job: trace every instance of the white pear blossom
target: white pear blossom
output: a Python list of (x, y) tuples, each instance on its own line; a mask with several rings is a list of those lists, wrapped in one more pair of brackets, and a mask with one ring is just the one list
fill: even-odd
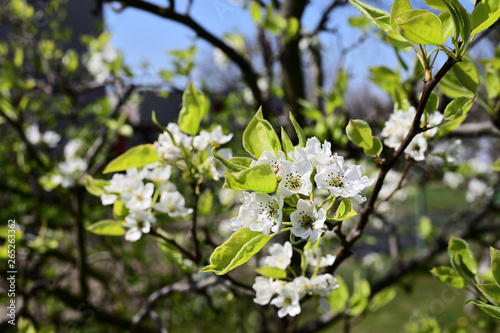
[(136, 241), (142, 237), (142, 233), (149, 233), (151, 226), (151, 224), (156, 222), (156, 218), (154, 216), (151, 212), (141, 210), (137, 211), (134, 210), (129, 212), (131, 213), (125, 218), (125, 220), (129, 228), (125, 235), (125, 239), (132, 242)]
[(234, 232), (242, 228), (249, 227), (251, 223), (253, 223), (256, 221), (257, 217), (253, 204), (255, 200), (255, 193), (243, 192), (244, 196), (241, 200), (242, 204), (240, 206), (239, 212), (237, 217), (232, 218), (229, 222), (230, 227)]
[(281, 177), (277, 192), (279, 196), (287, 197), (297, 193), (307, 195), (309, 195), (312, 190), (312, 184), (310, 179), (313, 169), (312, 165), (305, 157), (301, 157), (293, 162), (287, 161), (282, 161), (279, 173)]
[(92, 53), (86, 60), (86, 67), (88, 71), (94, 78), (97, 83), (101, 84), (105, 82), (108, 77), (110, 73), (109, 66), (106, 62), (102, 54), (98, 53)]
[(464, 176), (462, 174), (455, 172), (445, 172), (443, 176), (443, 182), (451, 188), (454, 189), (458, 188), (465, 180)]
[(87, 168), (87, 164), (85, 160), (80, 158), (75, 158), (66, 160), (58, 164), (59, 171), (61, 172), (63, 178), (61, 184), (62, 187), (67, 188), (74, 186), (75, 184), (81, 177)]
[(290, 242), (287, 242), (283, 245), (276, 243), (271, 245), (269, 249), (269, 254), (264, 260), (265, 265), (278, 268), (284, 270), (290, 265), (293, 252), (292, 246)]
[(222, 133), (222, 127), (219, 125), (213, 129), (211, 133), (204, 130), (201, 130), (199, 134), (193, 138), (193, 146), (199, 150), (203, 150), (209, 146), (213, 147), (215, 146), (219, 146), (228, 142), (233, 138), (233, 134), (225, 135)]
[(293, 152), (291, 152), (290, 157), (295, 160), (302, 156), (306, 158), (310, 161), (313, 166), (318, 166), (325, 165), (329, 164), (332, 156), (331, 143), (325, 140), (322, 146), (321, 142), (315, 137), (307, 139), (306, 146), (303, 148), (295, 148)]
[(255, 193), (254, 200), (251, 209), (255, 212), (256, 220), (252, 222), (248, 227), (253, 231), (261, 231), (264, 235), (268, 235), (271, 231), (276, 232), (280, 230), (282, 221), (283, 197), (273, 198), (267, 194), (263, 193)]
[(214, 62), (220, 70), (226, 70), (227, 66), (228, 59), (224, 52), (218, 48), (214, 48), (213, 52), (213, 56)]
[(297, 203), (297, 210), (290, 214), (290, 217), (292, 225), (291, 231), (294, 235), (304, 239), (308, 238), (312, 243), (316, 242), (323, 231), (324, 223), (326, 219), (326, 213), (322, 208), (318, 211), (312, 201), (300, 199)]
[(255, 278), (255, 282), (252, 287), (256, 293), (256, 298), (253, 299), (254, 302), (260, 305), (265, 305), (269, 303), (274, 295), (279, 293), (283, 285), (280, 281), (273, 281), (273, 279), (260, 276)]
[(310, 280), (310, 287), (312, 292), (317, 295), (325, 297), (328, 297), (330, 293), (334, 290), (339, 287), (336, 279), (330, 274), (322, 274), (316, 276)]
[(72, 139), (65, 145), (64, 150), (64, 154), (66, 159), (70, 159), (77, 156), (78, 151), (79, 151), (83, 144), (81, 140), (77, 139)]
[(296, 277), (293, 281), (293, 283), (298, 293), (300, 298), (306, 295), (310, 290), (310, 281), (307, 277), (303, 276), (298, 276), (300, 277)]
[(61, 137), (58, 133), (49, 130), (49, 131), (44, 132), (42, 136), (42, 140), (47, 146), (51, 148), (55, 148), (61, 139)]
[(164, 192), (161, 194), (160, 201), (154, 205), (154, 209), (160, 212), (166, 213), (172, 217), (183, 217), (192, 213), (194, 209), (185, 207), (185, 200), (181, 193), (177, 191), (173, 192)]
[[(416, 109), (411, 106), (407, 112), (400, 110), (395, 110), (386, 123), (382, 131), (381, 135), (386, 138), (383, 143), (392, 148), (397, 149), (408, 133), (411, 127), (416, 114)], [(432, 128), (425, 132), (415, 136), (409, 146), (404, 151), (417, 161), (420, 161), (426, 159), (424, 153), (427, 148), (427, 144), (426, 139), (433, 137), (437, 133), (438, 127), (433, 127), (438, 125), (443, 121), (444, 117), (440, 112), (436, 111), (429, 116), (428, 115), (427, 123), (421, 124)], [(425, 115), (421, 121), (426, 121), (426, 117)]]
[(483, 197), (489, 198), (493, 195), (494, 191), (488, 184), (483, 181), (476, 178), (472, 178), (469, 182), (467, 186), (466, 199), (469, 202), (473, 202)]
[(336, 258), (334, 255), (328, 254), (326, 256), (322, 256), (322, 252), (320, 248), (312, 248), (305, 251), (304, 250), (304, 255), (307, 263), (313, 267), (322, 268), (327, 267), (333, 265), (334, 262)]
[(460, 146), (461, 148), (462, 142), (460, 139), (457, 139), (451, 143), (447, 144), (446, 148), (445, 149), (445, 158), (448, 163), (455, 165), (458, 163), (459, 151)]
[(167, 132), (163, 132), (165, 133), (160, 134), (157, 141), (154, 143), (154, 147), (156, 148), (159, 158), (169, 161), (174, 162), (179, 158), (181, 151), (179, 147), (175, 145), (170, 136)]
[(300, 300), (299, 294), (293, 282), (287, 284), (281, 288), (279, 292), (277, 297), (271, 301), (271, 304), (279, 308), (278, 315), (281, 319), (287, 315), (294, 316), (298, 315), (301, 311), (299, 300)]
[(155, 183), (159, 183), (167, 181), (170, 178), (171, 174), (171, 166), (167, 165), (165, 166), (161, 166), (153, 168), (150, 170), (146, 167), (144, 168), (145, 172), (145, 178), (150, 180), (154, 182)]
[(322, 168), (320, 172), (315, 175), (314, 179), (318, 188), (323, 189), (328, 189), (333, 196), (336, 197), (352, 198), (359, 203), (365, 202), (366, 198), (361, 196), (359, 193), (367, 187), (372, 185), (374, 180), (370, 180), (367, 176), (363, 176), (363, 167), (358, 165), (350, 166), (345, 166), (343, 157), (335, 155), (332, 159), (332, 164), (329, 165)]
[(106, 194), (101, 197), (102, 205), (108, 205), (113, 204), (119, 197), (122, 202), (126, 202), (130, 200), (132, 195), (132, 192), (139, 187), (144, 186), (142, 182), (144, 174), (138, 172), (137, 168), (131, 168), (126, 170), (126, 174), (114, 174), (111, 180), (110, 179), (110, 184), (104, 187)]
[(252, 161), (251, 166), (253, 166), (265, 163), (269, 164), (273, 169), (276, 175), (280, 175), (280, 171), (281, 163), (284, 161), (286, 161), (286, 157), (283, 151), (279, 150), (278, 151), (278, 156), (277, 156), (273, 153), (266, 151), (263, 152), (257, 161)]
[(148, 184), (141, 183), (139, 187), (133, 190), (129, 199), (124, 203), (127, 208), (131, 210), (144, 210), (149, 209), (152, 203), (152, 197), (155, 189), (153, 183), (146, 183)]
[(25, 130), (25, 134), (26, 138), (31, 144), (36, 145), (40, 143), (42, 139), (42, 135), (40, 132), (38, 124), (32, 124)]

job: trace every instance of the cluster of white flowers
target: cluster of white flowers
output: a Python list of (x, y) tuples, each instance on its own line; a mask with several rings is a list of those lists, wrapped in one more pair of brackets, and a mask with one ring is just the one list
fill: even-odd
[[(135, 241), (142, 237), (142, 233), (149, 233), (152, 224), (156, 222), (156, 218), (152, 211), (153, 210), (160, 213), (165, 213), (172, 217), (183, 217), (192, 213), (192, 208), (185, 208), (185, 200), (181, 193), (177, 191), (175, 185), (169, 181), (171, 174), (171, 166), (158, 163), (153, 163), (146, 166), (140, 171), (136, 168), (127, 169), (125, 174), (122, 173), (114, 174), (109, 185), (104, 187), (105, 193), (101, 197), (102, 205), (109, 205), (114, 204), (118, 199), (128, 210), (128, 215), (124, 218), (129, 229), (124, 237), (130, 241)], [(156, 190), (159, 195), (161, 192), (160, 201), (153, 204), (153, 197)]]
[[(363, 167), (357, 165), (349, 166), (345, 165), (343, 157), (331, 153), (331, 144), (326, 141), (322, 144), (315, 136), (307, 140), (305, 148), (297, 148), (289, 154), (291, 161), (286, 159), (285, 153), (279, 151), (277, 155), (266, 151), (252, 165), (267, 163), (274, 169), (279, 184), (275, 196), (262, 193), (251, 193), (245, 192), (238, 216), (230, 220), (230, 226), (234, 231), (246, 227), (253, 231), (258, 231), (266, 235), (271, 232), (279, 232), (282, 222), (283, 215), (282, 211), (285, 198), (298, 194), (299, 195), (310, 196), (313, 189), (313, 183), (310, 178), (315, 169), (314, 183), (319, 190), (327, 190), (332, 196), (352, 199), (360, 203), (366, 200), (360, 193), (374, 181), (363, 175)], [(316, 207), (312, 200), (299, 198), (296, 205), (296, 210), (289, 215), (292, 225), (291, 231), (295, 236), (315, 242), (323, 232), (326, 219), (326, 210)]]
[(55, 148), (61, 139), (60, 135), (53, 131), (49, 130), (42, 133), (39, 128), (38, 124), (31, 124), (25, 131), (26, 138), (30, 143), (34, 145), (38, 145), (42, 143), (46, 144), (50, 148)]
[[(319, 295), (322, 298), (328, 297), (332, 291), (339, 286), (336, 279), (330, 274), (325, 274), (317, 275), (313, 274), (311, 278), (304, 276), (295, 277), (292, 281), (287, 281), (260, 276), (256, 277), (255, 283), (253, 285), (256, 295), (254, 302), (260, 305), (272, 304), (278, 308), (278, 316), (281, 318), (287, 315), (296, 316), (301, 312), (300, 299), (307, 294)], [(270, 255), (263, 260), (265, 265), (285, 270), (290, 265), (292, 257), (292, 246), (290, 242), (286, 242), (284, 245), (278, 244), (273, 244), (269, 250)], [(332, 264), (335, 259), (332, 255), (323, 258), (318, 250), (310, 249), (305, 254), (307, 263), (316, 268), (326, 267)], [(328, 301), (320, 301), (325, 312), (329, 311), (329, 308), (323, 306), (328, 305)]]
[(91, 50), (91, 53), (84, 59), (86, 67), (89, 72), (94, 78), (96, 82), (101, 84), (104, 83), (109, 76), (110, 72), (109, 66), (117, 59), (118, 53), (113, 45), (109, 44), (105, 44), (100, 51), (96, 50)]
[(57, 186), (61, 186), (65, 188), (69, 188), (75, 186), (82, 177), (84, 173), (87, 169), (87, 163), (84, 158), (79, 157), (78, 153), (83, 143), (78, 139), (73, 139), (66, 144), (64, 148), (64, 152), (65, 160), (58, 164), (58, 169), (55, 174), (52, 175), (50, 179), (53, 184)]
[[(210, 172), (214, 180), (219, 180), (223, 175), (225, 169), (221, 163), (214, 158), (211, 151), (212, 147), (217, 147), (230, 141), (234, 134), (224, 135), (220, 124), (210, 132), (203, 130), (196, 136), (193, 137), (182, 132), (177, 124), (173, 123), (169, 123), (166, 128), (168, 130), (159, 135), (158, 139), (154, 144), (159, 156), (160, 161), (171, 164), (175, 164), (181, 160), (183, 148), (191, 153), (196, 150), (201, 151), (206, 150), (209, 156), (207, 163)], [(228, 148), (218, 149), (218, 154), (224, 158), (228, 159), (232, 157), (232, 151)]]
[[(397, 149), (408, 133), (411, 127), (416, 114), (416, 110), (414, 107), (410, 107), (408, 111), (396, 110), (391, 115), (388, 121), (386, 122), (381, 134), (385, 138), (384, 143), (391, 148)], [(437, 132), (437, 126), (444, 120), (444, 116), (440, 112), (436, 111), (429, 115), (430, 116), (425, 115), (422, 125), (426, 125), (430, 129), (415, 136), (404, 152), (417, 161), (421, 161), (425, 159), (425, 155), (424, 154), (428, 147), (427, 143), (427, 139), (433, 137)]]

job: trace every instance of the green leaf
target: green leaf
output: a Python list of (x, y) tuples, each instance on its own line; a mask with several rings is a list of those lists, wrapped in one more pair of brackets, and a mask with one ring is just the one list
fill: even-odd
[(472, 105), (474, 100), (471, 98), (463, 97), (459, 97), (448, 104), (444, 111), (445, 119), (445, 120), (450, 121), (454, 120), (460, 117), (465, 116), (470, 109)]
[(335, 221), (343, 221), (350, 218), (355, 216), (358, 215), (354, 209), (351, 200), (347, 199), (343, 199), (333, 217), (334, 222)]
[(448, 11), (448, 7), (446, 6), (442, 0), (425, 0), (425, 3), (430, 6), (430, 7), (442, 12), (446, 12)]
[(332, 291), (330, 295), (328, 296), (328, 300), (330, 304), (330, 311), (334, 313), (343, 312), (347, 304), (349, 297), (349, 291), (347, 285), (341, 276), (335, 276), (336, 279), (339, 285), (339, 287)]
[(107, 166), (103, 172), (103, 174), (109, 173), (113, 172), (124, 171), (131, 168), (139, 168), (158, 161), (159, 160), (157, 151), (152, 144), (144, 144), (132, 148), (110, 162)]
[(254, 161), (253, 159), (246, 157), (234, 157), (227, 160), (230, 162), (236, 164), (245, 168), (246, 169), (250, 167), (252, 162)]
[(263, 118), (262, 109), (260, 108), (247, 126), (243, 134), (243, 146), (247, 152), (251, 154), (254, 157), (258, 159), (264, 151), (272, 152), (276, 155), (278, 150), (281, 150), (281, 145), (278, 137), (276, 133), (269, 122)]
[(495, 281), (498, 286), (500, 287), (500, 251), (491, 247), (490, 246), (491, 266), (492, 274)]
[(222, 275), (245, 263), (255, 254), (260, 251), (275, 234), (266, 236), (259, 232), (252, 231), (248, 228), (243, 228), (232, 234), (232, 235), (225, 243), (215, 249), (210, 258), (211, 264), (203, 268), (200, 272), (213, 272), (218, 275)]
[(443, 33), (443, 37), (442, 39), (444, 43), (450, 37), (453, 32), (453, 22), (451, 14), (449, 12), (445, 12), (440, 14), (438, 16), (441, 21), (443, 29), (442, 31)]
[(262, 21), (262, 14), (260, 5), (256, 2), (252, 2), (249, 4), (249, 8), (250, 14), (254, 22), (259, 25)]
[(225, 182), (224, 187), (229, 189), (238, 190), (247, 190), (267, 193), (271, 193), (276, 190), (277, 184), (276, 176), (272, 167), (266, 163), (259, 164), (237, 173), (225, 173)]
[(471, 32), (471, 20), (469, 15), (463, 5), (462, 5), (456, 0), (443, 0), (450, 13), (452, 17), (454, 27), (453, 40), (456, 41), (461, 36), (464, 43), (468, 43)]
[(286, 155), (287, 157), (288, 155), (288, 154), (294, 150), (294, 148), (293, 144), (290, 139), (283, 127), (281, 129), (281, 139), (284, 151)]
[(365, 121), (357, 119), (351, 119), (348, 124), (346, 128), (346, 134), (350, 141), (354, 143), (354, 144), (363, 148), (370, 148), (372, 145), (372, 131), (369, 125)]
[(452, 68), (452, 71), (455, 75), (460, 83), (466, 88), (475, 94), (478, 88), (479, 82), (479, 72), (476, 66), (472, 60), (468, 56), (464, 56), (461, 62), (456, 63)]
[(432, 224), (432, 222), (429, 217), (423, 215), (420, 219), (419, 228), (419, 233), (421, 238), (426, 240), (428, 241), (432, 240), (434, 234), (434, 230)]
[(295, 17), (290, 17), (287, 22), (286, 31), (286, 40), (289, 41), (294, 39), (297, 35), (299, 31), (300, 25), (300, 24), (299, 20)]
[(472, 13), (472, 35), (475, 35), (493, 25), (500, 17), (500, 0), (482, 0), (477, 4)]
[[(152, 114), (152, 120), (155, 125), (161, 130), (168, 133), (169, 132), (157, 119), (155, 111), (153, 109)], [(171, 134), (172, 133), (168, 134), (171, 135)]]
[(198, 211), (201, 216), (205, 216), (209, 215), (212, 211), (213, 205), (213, 195), (212, 190), (209, 188), (203, 192), (200, 196), (198, 202)]
[(86, 227), (87, 230), (92, 233), (100, 235), (113, 236), (121, 236), (125, 234), (125, 232), (123, 228), (120, 223), (120, 222), (113, 220), (103, 220), (98, 222), (97, 222), (90, 225)]
[(212, 153), (214, 157), (222, 163), (226, 168), (228, 172), (239, 172), (244, 170), (248, 168), (241, 165), (230, 161), (225, 159), (216, 153), (216, 149), (214, 146), (212, 149)]
[(372, 22), (376, 27), (385, 32), (391, 30), (390, 14), (384, 11), (374, 7), (368, 5), (357, 0), (349, 0), (350, 3), (356, 8)]
[(287, 26), (287, 22), (285, 18), (275, 13), (272, 6), (268, 6), (267, 9), (266, 15), (263, 22), (263, 27), (271, 33), (277, 36), (281, 35), (281, 33), (285, 30)]
[(194, 265), (190, 267), (185, 264), (186, 262), (177, 247), (163, 240), (159, 240), (157, 243), (160, 249), (168, 260), (173, 263), (177, 266), (185, 273), (189, 274), (193, 273), (193, 267)]
[(462, 123), (465, 121), (467, 115), (463, 115), (465, 116), (458, 117), (457, 119), (441, 124), (438, 128), (438, 132), (436, 136), (437, 137), (442, 137), (447, 134), (451, 132), (456, 128)]
[(408, 40), (417, 44), (432, 45), (439, 46), (443, 44), (443, 29), (441, 21), (437, 15), (425, 10), (408, 10), (395, 16), (395, 20), (400, 29), (400, 34)]
[(488, 98), (493, 99), (500, 95), (500, 76), (493, 70), (489, 68), (486, 69), (485, 78), (485, 86), (488, 94)]
[(455, 75), (453, 71), (450, 71), (444, 76), (440, 82), (439, 87), (440, 91), (447, 96), (451, 98), (466, 97), (474, 97), (475, 93), (472, 92), (463, 86)]
[(426, 113), (431, 114), (437, 110), (439, 103), (439, 98), (437, 94), (433, 92), (431, 92), (431, 94), (428, 99), (424, 110)]
[(295, 118), (291, 112), (289, 112), (289, 117), (295, 129), (299, 142), (298, 147), (301, 148), (305, 147), (306, 145), (306, 137), (302, 128), (297, 122), (295, 119)]
[(480, 301), (472, 300), (473, 301), (468, 301), (467, 304), (473, 304), (477, 306), (485, 313), (494, 318), (499, 319), (500, 319), (500, 307), (492, 305), (490, 305)]
[(370, 148), (364, 148), (365, 155), (366, 154), (370, 156), (379, 156), (381, 153), (383, 149), (383, 146), (381, 140), (376, 137), (372, 137), (372, 143)]
[(407, 11), (412, 10), (411, 4), (410, 4), (409, 0), (394, 0), (391, 10), (390, 17), (390, 21), (392, 29), (395, 33), (397, 30), (398, 25), (396, 21), (395, 22), (395, 17), (401, 13)]
[(469, 276), (477, 274), (477, 263), (466, 241), (460, 238), (452, 236), (449, 242), (448, 247), (448, 253), (450, 257), (451, 263), (453, 267), (457, 271), (463, 276)]
[(370, 302), (369, 306), (369, 310), (373, 312), (374, 311), (376, 311), (386, 305), (395, 298), (397, 293), (395, 288), (394, 288), (389, 287), (384, 289), (380, 292), (375, 295)]
[(128, 210), (125, 206), (123, 202), (119, 200), (117, 200), (114, 202), (113, 209), (113, 214), (116, 220), (120, 221), (124, 221), (125, 218), (128, 214)]
[(200, 124), (203, 118), (208, 112), (210, 105), (208, 98), (204, 96), (202, 92), (198, 91), (191, 82), (184, 92), (182, 99), (182, 104), (183, 106), (179, 114), (178, 123), (180, 130), (192, 136), (198, 134)]
[(490, 303), (496, 306), (500, 306), (500, 287), (495, 284), (476, 284), (476, 286)]
[(436, 267), (429, 271), (443, 283), (454, 288), (465, 288), (466, 284), (465, 280), (454, 270), (450, 267), (443, 266), (439, 267)]
[(106, 193), (105, 192), (104, 187), (108, 185), (109, 185), (109, 181), (100, 179), (95, 179), (91, 176), (86, 174), (84, 177), (85, 187), (88, 192), (93, 195), (99, 197)]
[(359, 273), (357, 271), (354, 277), (353, 288), (354, 288), (352, 297), (350, 298), (349, 303), (350, 312), (351, 316), (357, 316), (361, 314), (365, 310), (369, 303), (369, 299), (371, 291), (369, 282), (365, 279), (361, 278)]
[(264, 266), (256, 269), (256, 272), (261, 275), (268, 278), (279, 279), (285, 279), (287, 276), (286, 271), (282, 269), (275, 267), (268, 266)]

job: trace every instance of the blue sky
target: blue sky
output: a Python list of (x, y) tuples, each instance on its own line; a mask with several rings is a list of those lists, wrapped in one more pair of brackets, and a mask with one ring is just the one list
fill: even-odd
[[(107, 26), (113, 34), (113, 42), (116, 47), (125, 53), (127, 63), (135, 69), (139, 69), (144, 61), (150, 62), (152, 68), (168, 68), (170, 64), (166, 51), (186, 48), (192, 44), (195, 39), (194, 33), (181, 25), (132, 8), (125, 9), (122, 13), (114, 13), (109, 8), (105, 8), (105, 17)], [(255, 37), (255, 30), (249, 13), (234, 1), (228, 0), (196, 0), (190, 13), (201, 25), (214, 34), (220, 37), (227, 32), (231, 33), (239, 32), (251, 39)], [(392, 68), (397, 66), (394, 51), (372, 36), (346, 58), (345, 65), (350, 75), (350, 88), (363, 86), (367, 84), (367, 71), (370, 66), (386, 66)], [(325, 47), (325, 63), (329, 66), (335, 66), (341, 49), (351, 44), (360, 35), (359, 31), (350, 27), (346, 22), (348, 17), (361, 15), (350, 4), (334, 11), (330, 26), (338, 29), (339, 33), (335, 35), (323, 33), (321, 39)], [(305, 13), (302, 23), (305, 28), (311, 28), (317, 23), (327, 2), (323, 0), (312, 0)], [(212, 47), (204, 41), (199, 44), (198, 61), (212, 59)], [(186, 1), (177, 1), (177, 11), (183, 12)], [(149, 1), (164, 5), (168, 1), (162, 0)], [(412, 56), (408, 53), (405, 57), (410, 65)], [(383, 9), (389, 11), (391, 5), (388, 1)]]

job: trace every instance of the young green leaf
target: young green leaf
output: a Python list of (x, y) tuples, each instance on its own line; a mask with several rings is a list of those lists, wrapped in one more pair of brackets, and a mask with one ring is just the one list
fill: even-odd
[(486, 69), (485, 78), (485, 86), (488, 94), (488, 98), (493, 99), (500, 95), (500, 78), (498, 74), (493, 69), (489, 68)]
[(349, 291), (347, 285), (341, 276), (336, 276), (337, 281), (339, 285), (338, 289), (333, 290), (328, 297), (328, 300), (330, 304), (330, 311), (334, 313), (342, 312), (345, 308), (347, 304), (349, 297)]
[(288, 154), (294, 150), (294, 148), (293, 144), (290, 139), (283, 127), (281, 129), (281, 139), (283, 148), (286, 155), (287, 157), (288, 155)]
[(371, 127), (365, 121), (357, 119), (351, 119), (348, 124), (346, 128), (346, 134), (350, 141), (354, 143), (354, 144), (363, 148), (371, 148), (373, 143)]
[(246, 157), (234, 157), (227, 160), (230, 162), (236, 164), (245, 168), (246, 169), (250, 167), (252, 162), (254, 161), (253, 159)]
[(271, 193), (275, 191), (277, 186), (276, 176), (272, 167), (266, 163), (259, 164), (237, 173), (225, 173), (225, 182), (224, 187), (229, 189), (238, 190), (247, 190), (267, 193)]
[(434, 45), (439, 46), (443, 44), (443, 29), (441, 21), (437, 15), (425, 10), (408, 10), (395, 16), (395, 20), (400, 29), (400, 34), (408, 40), (414, 43), (426, 45)]
[(129, 211), (128, 210), (123, 202), (119, 200), (117, 200), (114, 202), (113, 209), (113, 214), (116, 220), (120, 221), (124, 221), (125, 217), (127, 216)]
[(381, 153), (383, 149), (383, 147), (382, 142), (378, 138), (373, 136), (372, 139), (371, 147), (367, 148), (364, 148), (364, 152), (369, 156), (379, 156)]
[(233, 235), (224, 243), (215, 249), (210, 258), (211, 264), (203, 268), (200, 272), (213, 272), (218, 275), (222, 275), (245, 263), (265, 245), (276, 234), (264, 236), (261, 232), (256, 232), (252, 231), (248, 228), (243, 228), (231, 234)]
[(490, 303), (496, 306), (500, 306), (500, 287), (495, 284), (477, 284), (476, 286)]
[(334, 222), (335, 221), (343, 221), (352, 217), (356, 216), (357, 214), (353, 207), (351, 200), (347, 199), (343, 199), (333, 217)]
[(461, 62), (459, 62), (452, 67), (452, 71), (455, 75), (462, 86), (463, 86), (475, 94), (478, 88), (479, 82), (479, 72), (475, 64), (468, 56), (464, 56)]
[(469, 15), (464, 6), (459, 3), (458, 0), (442, 0), (448, 9), (452, 17), (454, 27), (453, 40), (457, 41), (460, 36), (464, 43), (468, 43), (471, 33), (471, 20)]
[(216, 153), (216, 149), (214, 146), (212, 149), (212, 153), (214, 157), (222, 163), (226, 168), (228, 172), (239, 172), (244, 170), (248, 168), (241, 165), (230, 161), (225, 159)]
[(448, 11), (448, 7), (446, 6), (442, 0), (425, 0), (425, 3), (430, 6), (430, 7), (442, 12), (446, 12)]
[(123, 171), (132, 168), (138, 168), (159, 161), (158, 154), (155, 148), (152, 144), (144, 144), (132, 148), (127, 151), (113, 160), (108, 164), (103, 172), (103, 174), (114, 172)]
[(276, 133), (269, 122), (263, 118), (261, 109), (259, 109), (248, 125), (243, 134), (243, 146), (247, 152), (251, 154), (254, 157), (258, 159), (264, 151), (273, 152), (277, 154), (277, 150), (281, 150), (281, 145), (278, 137)]
[(445, 118), (447, 121), (451, 121), (463, 116), (467, 114), (472, 105), (474, 100), (471, 98), (463, 97), (459, 97), (448, 104), (444, 112)]
[(394, 0), (391, 10), (390, 16), (390, 20), (391, 26), (393, 31), (397, 33), (397, 29), (398, 25), (396, 21), (395, 22), (395, 17), (401, 13), (404, 12), (412, 10), (411, 4), (410, 4), (409, 0)]
[(390, 14), (384, 11), (366, 4), (357, 0), (349, 0), (350, 3), (356, 8), (372, 22), (376, 27), (385, 32), (391, 30), (390, 18)]
[(120, 236), (125, 234), (125, 232), (123, 228), (119, 222), (118, 221), (110, 220), (104, 220), (97, 222), (90, 225), (86, 227), (87, 230), (95, 234), (109, 236)]
[(182, 104), (183, 106), (179, 114), (178, 123), (180, 130), (192, 136), (198, 134), (200, 124), (204, 116), (208, 113), (210, 105), (209, 99), (201, 92), (197, 90), (191, 82), (184, 92), (182, 99)]
[(431, 114), (437, 110), (439, 103), (439, 98), (437, 94), (433, 92), (431, 92), (431, 94), (428, 99), (426, 104), (424, 110), (427, 114)]
[(477, 306), (485, 313), (494, 318), (499, 319), (500, 319), (500, 307), (492, 305), (487, 304), (483, 302), (475, 300), (472, 300), (467, 302), (467, 304), (473, 304)]
[(463, 275), (469, 276), (477, 274), (477, 263), (475, 258), (469, 247), (467, 242), (463, 239), (452, 236), (449, 242), (448, 247), (448, 255), (449, 253), (451, 263), (454, 269)]
[(375, 295), (370, 302), (369, 306), (369, 310), (373, 312), (374, 311), (376, 311), (381, 308), (387, 304), (395, 298), (397, 293), (395, 288), (389, 287), (384, 289), (380, 292)]
[(500, 287), (500, 251), (491, 247), (490, 248), (491, 264), (492, 274), (495, 281), (498, 286)]
[(466, 284), (465, 280), (454, 270), (450, 267), (443, 266), (439, 267), (436, 267), (429, 271), (443, 283), (454, 288), (465, 288)]
[(444, 43), (450, 37), (453, 32), (453, 22), (451, 14), (449, 12), (445, 12), (440, 14), (438, 16), (441, 21), (443, 29), (442, 31), (443, 33), (443, 37), (442, 39)]
[(477, 4), (472, 13), (472, 35), (475, 35), (484, 30), (488, 28), (496, 22), (500, 17), (500, 0), (482, 0)]
[(106, 193), (105, 192), (104, 187), (108, 185), (109, 185), (110, 182), (106, 180), (100, 179), (96, 179), (91, 176), (86, 174), (84, 177), (85, 187), (88, 192), (93, 195), (99, 197)]
[(475, 93), (472, 92), (463, 86), (455, 75), (453, 71), (450, 71), (444, 76), (440, 82), (439, 87), (440, 91), (447, 96), (451, 98), (466, 97), (474, 97)]
[(301, 126), (300, 126), (291, 112), (289, 112), (289, 117), (295, 129), (299, 143), (298, 147), (301, 148), (305, 147), (306, 145), (306, 137), (304, 132)]
[(368, 306), (371, 290), (369, 282), (365, 279), (362, 279), (359, 274), (355, 274), (354, 277), (353, 289), (353, 294), (349, 301), (350, 314), (353, 316), (357, 316), (361, 314), (366, 308)]
[(261, 275), (268, 278), (279, 279), (286, 279), (287, 275), (285, 270), (275, 267), (268, 266), (264, 266), (256, 269), (256, 272)]

